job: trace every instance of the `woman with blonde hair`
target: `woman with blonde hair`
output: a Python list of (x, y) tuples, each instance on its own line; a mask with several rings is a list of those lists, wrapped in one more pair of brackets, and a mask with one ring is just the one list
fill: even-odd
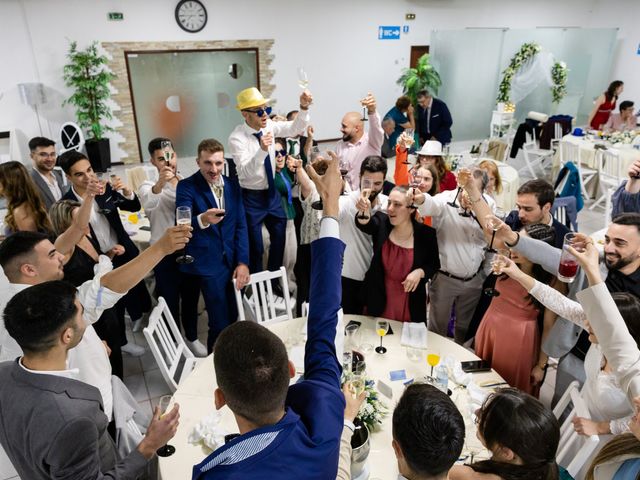
[(42, 199), (26, 168), (23, 164), (16, 160), (0, 164), (0, 196), (7, 200), (7, 213), (4, 220), (6, 233), (12, 233), (18, 231), (37, 231), (43, 233), (52, 233), (53, 229)]
[(494, 198), (497, 194), (501, 194), (503, 189), (502, 186), (502, 181), (499, 170), (498, 165), (494, 161), (490, 160), (482, 160), (478, 165), (479, 168), (487, 172), (489, 182), (487, 186), (486, 192)]
[[(640, 441), (633, 433), (629, 433), (617, 436), (604, 446), (596, 456), (590, 466), (585, 478), (587, 480), (640, 480)], [(640, 428), (640, 424), (635, 416), (630, 425), (631, 429), (636, 429)]]

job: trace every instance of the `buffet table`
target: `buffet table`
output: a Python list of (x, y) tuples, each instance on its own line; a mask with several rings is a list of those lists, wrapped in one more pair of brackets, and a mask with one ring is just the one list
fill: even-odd
[[(426, 352), (438, 348), (442, 360), (449, 356), (461, 361), (478, 360), (474, 354), (451, 340), (429, 332), (425, 358), (418, 362), (412, 362), (405, 353), (405, 347), (401, 346), (402, 322), (389, 321), (394, 334), (385, 336), (383, 341), (388, 353), (379, 355), (373, 351), (365, 354), (367, 376), (376, 381), (380, 380), (390, 387), (392, 394), (391, 398), (380, 395), (389, 410), (380, 428), (371, 435), (371, 450), (368, 458), (370, 479), (397, 480), (398, 471), (392, 444), (391, 424), (393, 407), (403, 393), (405, 380), (390, 381), (390, 371), (405, 370), (407, 379), (413, 378), (420, 382), (430, 369), (426, 362)], [(201, 462), (212, 451), (201, 444), (189, 444), (188, 438), (191, 431), (202, 419), (215, 411), (213, 395), (216, 385), (212, 355), (202, 361), (179, 387), (172, 399), (180, 405), (180, 424), (176, 435), (169, 443), (176, 447), (176, 453), (169, 457), (159, 458), (159, 476), (165, 480), (191, 478), (192, 467)], [(450, 379), (449, 384), (453, 399), (463, 415), (467, 430), (465, 446), (461, 460), (468, 458), (472, 453), (477, 458), (486, 458), (488, 453), (477, 440), (472, 414), (467, 389), (456, 385)], [(290, 353), (290, 358), (296, 365), (296, 372), (304, 368), (300, 354), (306, 322), (305, 316), (267, 327), (284, 341)], [(360, 344), (370, 346), (379, 345), (379, 338), (375, 332), (375, 317), (345, 315), (343, 321), (345, 325), (352, 320), (362, 322), (360, 329)], [(495, 371), (473, 374), (473, 380), (478, 386), (503, 384), (503, 380)], [(226, 406), (222, 408), (220, 426), (230, 433), (238, 431), (233, 414)]]

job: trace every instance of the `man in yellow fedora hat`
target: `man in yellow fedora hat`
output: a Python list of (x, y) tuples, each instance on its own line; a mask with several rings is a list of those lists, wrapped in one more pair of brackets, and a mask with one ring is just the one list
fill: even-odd
[(256, 87), (250, 87), (237, 94), (237, 107), (245, 121), (234, 129), (228, 140), (229, 150), (235, 164), (240, 185), (242, 189), (249, 236), (250, 258), (250, 273), (262, 271), (263, 246), (262, 237), (262, 225), (264, 224), (270, 234), (270, 244), (267, 268), (272, 271), (279, 269), (282, 264), (285, 245), (286, 215), (274, 183), (276, 154), (274, 143), (275, 137), (293, 137), (304, 132), (309, 122), (309, 107), (312, 102), (312, 94), (305, 89), (300, 96), (300, 112), (294, 121), (274, 122), (268, 118), (272, 110), (269, 105), (270, 99), (264, 97)]

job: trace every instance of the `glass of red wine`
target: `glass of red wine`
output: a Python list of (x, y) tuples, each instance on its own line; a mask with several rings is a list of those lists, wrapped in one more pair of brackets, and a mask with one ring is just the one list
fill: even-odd
[(579, 265), (575, 257), (569, 252), (567, 247), (571, 245), (575, 246), (574, 241), (577, 233), (569, 232), (565, 236), (559, 264), (557, 278), (566, 283), (571, 283), (576, 277)]

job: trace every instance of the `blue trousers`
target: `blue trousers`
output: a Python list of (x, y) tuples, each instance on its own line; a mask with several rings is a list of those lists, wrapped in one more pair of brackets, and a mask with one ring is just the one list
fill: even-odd
[(282, 207), (281, 198), (275, 191), (271, 194), (268, 190), (251, 190), (243, 189), (243, 198), (247, 222), (250, 252), (250, 273), (256, 273), (263, 270), (262, 261), (264, 250), (262, 238), (262, 225), (264, 224), (270, 236), (270, 244), (267, 267), (271, 271), (277, 270), (282, 266), (285, 245), (286, 227), (287, 218)]

